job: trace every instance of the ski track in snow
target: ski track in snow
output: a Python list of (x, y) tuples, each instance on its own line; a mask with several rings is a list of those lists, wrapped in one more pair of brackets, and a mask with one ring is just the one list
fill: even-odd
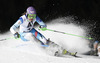
[[(29, 41), (27, 42), (23, 42), (23, 41), (19, 39), (20, 40), (12, 39), (7, 40), (3, 41), (0, 41), (0, 63), (100, 63), (100, 59), (96, 57), (92, 56), (90, 56), (80, 55), (82, 53), (89, 51), (91, 49), (88, 46), (89, 41), (85, 39), (82, 38), (69, 35), (62, 34), (54, 32), (48, 31), (38, 31), (41, 32), (46, 38), (50, 38), (51, 40), (52, 41), (53, 41), (61, 46), (62, 46), (68, 50), (72, 52), (76, 52), (77, 51), (79, 53), (81, 53), (77, 55), (81, 56), (79, 57), (83, 57), (83, 58), (67, 57), (66, 58), (62, 57), (57, 57), (51, 56), (44, 50), (38, 47), (36, 43), (35, 45), (35, 41), (33, 42)], [(52, 23), (47, 24), (49, 29), (51, 29), (65, 32), (78, 35), (83, 36), (87, 35), (86, 34), (86, 32), (83, 28), (71, 23), (72, 24), (55, 23), (54, 21), (63, 21), (59, 19), (57, 20), (55, 20), (51, 22)], [(0, 39), (7, 38), (7, 37), (11, 37), (13, 36), (10, 32), (6, 32), (8, 33), (2, 34), (0, 35)]]

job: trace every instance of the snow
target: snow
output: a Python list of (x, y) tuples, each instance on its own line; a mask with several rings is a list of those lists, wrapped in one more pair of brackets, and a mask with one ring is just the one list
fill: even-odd
[[(84, 53), (90, 50), (89, 45), (88, 47), (89, 40), (83, 38), (67, 35), (54, 32), (48, 31), (38, 31), (41, 32), (46, 38), (50, 38), (53, 41), (60, 45), (61, 46), (62, 46), (68, 50), (72, 52), (76, 52), (77, 51), (79, 56), (83, 58), (79, 58), (71, 57), (67, 56), (66, 58), (64, 57), (56, 57), (48, 54), (48, 52), (38, 46), (35, 41), (33, 42), (29, 41), (27, 42), (23, 42), (23, 41), (19, 39), (20, 40), (13, 39), (9, 39), (4, 41), (0, 41), (0, 63), (100, 63), (100, 58), (92, 56), (86, 56), (81, 54)], [(50, 22), (52, 23), (47, 24), (49, 29), (51, 29), (65, 32), (78, 35), (82, 36), (86, 36), (86, 32), (83, 27), (81, 27), (71, 23), (70, 24), (56, 23), (54, 25), (54, 22)], [(10, 32), (6, 32), (8, 33), (2, 34), (0, 35), (0, 39), (7, 38), (7, 37), (11, 37), (13, 36)], [(53, 20), (56, 21), (58, 20)], [(59, 20), (60, 22), (60, 19)]]
[(41, 63), (39, 62), (44, 63), (100, 63), (100, 59), (90, 58), (66, 58), (56, 57), (43, 55), (40, 53), (42, 55), (39, 55), (37, 54), (24, 52), (13, 49), (9, 48), (11, 49), (7, 48), (0, 48), (1, 52), (0, 53), (0, 63)]

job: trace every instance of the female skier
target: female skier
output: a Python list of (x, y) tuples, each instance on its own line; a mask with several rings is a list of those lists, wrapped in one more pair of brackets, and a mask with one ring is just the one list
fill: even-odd
[[(15, 24), (14, 23), (10, 29), (11, 33), (12, 31), (12, 35), (13, 33), (15, 38), (20, 38), (24, 41), (33, 41), (34, 39), (34, 37), (40, 41), (38, 42), (42, 43), (40, 44), (44, 46), (44, 44), (47, 48), (49, 44), (53, 44), (51, 45), (54, 46), (58, 49), (57, 50), (59, 49), (62, 50), (61, 54), (67, 54), (75, 56), (77, 54), (75, 53), (71, 53), (64, 49), (58, 45), (54, 43), (49, 40), (48, 40), (40, 33), (34, 28), (34, 23), (37, 22), (40, 26), (40, 30), (45, 31), (47, 26), (46, 25), (36, 14), (36, 9), (35, 11), (34, 7), (31, 6), (27, 8), (26, 13), (26, 14), (21, 16), (17, 21)], [(19, 29), (19, 32), (17, 32), (17, 29)], [(58, 50), (57, 52), (54, 53), (58, 54)]]
[[(34, 38), (34, 37), (39, 40), (42, 45), (47, 45), (48, 43), (47, 39), (40, 33), (34, 28), (34, 23), (37, 22), (40, 26), (41, 30), (45, 30), (47, 26), (46, 25), (36, 14), (36, 11), (34, 7), (31, 6), (27, 8), (26, 13), (26, 14), (21, 16), (17, 21), (15, 24), (13, 24), (11, 28), (10, 29), (10, 30), (14, 35), (15, 38), (20, 38), (24, 41), (27, 41), (35, 39)], [(19, 28), (19, 32), (15, 31)], [(29, 35), (29, 39), (28, 37)]]

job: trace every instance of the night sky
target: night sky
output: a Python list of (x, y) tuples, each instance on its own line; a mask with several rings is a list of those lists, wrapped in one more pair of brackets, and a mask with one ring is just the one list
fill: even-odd
[(23, 12), (25, 12), (27, 7), (30, 6), (34, 6), (37, 11), (37, 15), (45, 22), (46, 22), (52, 19), (59, 17), (73, 16), (77, 16), (77, 18), (75, 18), (77, 22), (78, 21), (81, 24), (85, 23), (86, 24), (89, 26), (90, 24), (94, 24), (94, 23), (96, 24), (91, 27), (95, 28), (91, 31), (93, 34), (91, 34), (92, 36), (99, 37), (100, 33), (99, 28), (100, 30), (100, 20), (99, 22), (100, 18), (100, 0), (2, 0), (0, 3), (1, 4), (0, 9), (1, 18), (0, 19), (0, 33), (1, 33), (5, 32), (9, 30), (10, 26), (12, 26), (12, 24), (16, 22), (16, 20), (20, 17)]

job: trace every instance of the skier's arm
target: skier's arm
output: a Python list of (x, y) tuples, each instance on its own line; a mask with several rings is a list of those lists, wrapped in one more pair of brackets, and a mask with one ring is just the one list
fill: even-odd
[(36, 20), (36, 22), (42, 27), (47, 27), (47, 26), (37, 15)]
[(18, 31), (15, 31), (18, 29), (20, 25), (23, 21), (22, 17), (21, 19), (20, 17), (15, 24), (11, 26), (10, 30), (12, 34), (14, 34)]

